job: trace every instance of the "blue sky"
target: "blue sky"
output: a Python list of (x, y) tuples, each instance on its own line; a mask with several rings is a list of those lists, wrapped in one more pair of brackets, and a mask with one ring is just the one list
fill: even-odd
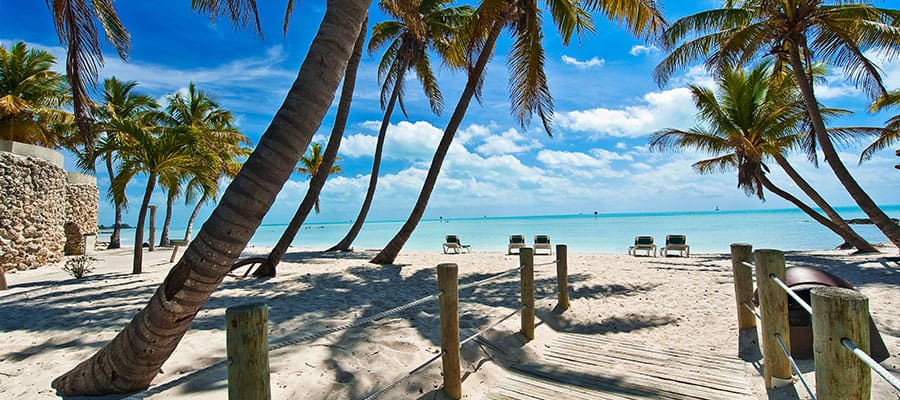
[[(647, 147), (647, 136), (663, 127), (687, 129), (696, 125), (687, 83), (713, 85), (700, 66), (679, 72), (665, 88), (657, 87), (650, 73), (664, 54), (650, 44), (638, 40), (596, 15), (597, 32), (563, 47), (553, 27), (545, 26), (546, 69), (555, 103), (554, 132), (550, 139), (537, 122), (523, 130), (511, 117), (508, 99), (506, 57), (509, 40), (502, 39), (488, 69), (483, 104), (472, 103), (450, 152), (424, 218), (631, 212), (785, 208), (791, 205), (772, 195), (764, 204), (736, 189), (736, 174), (698, 175), (691, 167), (703, 154), (650, 152)], [(237, 116), (239, 128), (256, 143), (293, 82), (324, 9), (324, 1), (298, 1), (286, 37), (280, 32), (285, 2), (259, 2), (264, 38), (251, 31), (234, 29), (229, 21), (213, 21), (190, 10), (190, 1), (163, 0), (154, 2), (124, 1), (114, 2), (133, 40), (127, 64), (107, 45), (101, 76), (138, 81), (138, 91), (159, 98), (186, 88), (191, 80)], [(417, 82), (410, 80), (406, 96), (408, 119), (396, 111), (388, 135), (382, 172), (370, 219), (405, 219), (417, 196), (438, 140), (465, 83), (464, 75), (438, 67), (446, 112), (441, 116), (432, 115)], [(355, 218), (367, 187), (377, 131), (382, 115), (376, 71), (379, 54), (363, 56), (354, 102), (341, 151), (343, 173), (330, 178), (321, 196), (322, 212), (309, 221), (346, 221)], [(0, 43), (7, 47), (18, 41), (56, 54), (62, 71), (65, 59), (44, 1), (0, 0)], [(861, 144), (842, 148), (842, 158), (860, 183), (879, 204), (898, 204), (900, 173), (892, 167), (899, 161), (891, 151), (883, 151), (861, 166), (856, 165)], [(881, 125), (893, 113), (869, 114), (865, 95), (834, 72), (825, 85), (816, 86), (819, 100), (829, 106), (852, 109), (856, 114), (839, 122), (846, 125)], [(795, 167), (834, 205), (854, 204), (826, 166), (816, 169), (799, 154), (792, 155)], [(263, 223), (286, 223), (307, 190), (307, 178), (295, 173), (287, 183)], [(718, 1), (667, 1), (664, 10), (668, 20), (720, 5)], [(139, 176), (129, 188), (128, 223), (134, 224), (145, 180)], [(881, 61), (887, 87), (900, 89), (900, 60)], [(323, 122), (315, 141), (324, 142), (329, 134), (336, 104)], [(794, 193), (800, 194), (777, 168), (773, 168), (771, 180)], [(112, 205), (101, 196), (100, 223), (112, 223)], [(191, 209), (179, 203), (174, 216), (175, 226), (183, 226)], [(97, 177), (102, 192), (108, 187), (108, 177), (101, 171)], [(157, 190), (152, 203), (164, 206), (164, 194)], [(373, 5), (370, 24), (384, 19)], [(201, 221), (210, 213), (211, 207), (204, 208)]]

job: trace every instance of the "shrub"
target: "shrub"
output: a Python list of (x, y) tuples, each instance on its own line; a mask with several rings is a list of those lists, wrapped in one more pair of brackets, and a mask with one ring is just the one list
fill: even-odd
[(85, 255), (81, 255), (68, 259), (62, 269), (77, 279), (81, 279), (86, 275), (93, 270), (93, 262), (97, 260), (93, 257)]

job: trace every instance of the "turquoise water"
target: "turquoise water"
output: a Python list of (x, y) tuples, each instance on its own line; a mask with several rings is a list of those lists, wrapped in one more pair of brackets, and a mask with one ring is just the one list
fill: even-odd
[[(832, 249), (842, 242), (840, 238), (814, 221), (802, 211), (790, 209), (765, 210), (651, 213), (582, 215), (540, 216), (423, 220), (405, 246), (407, 250), (440, 251), (445, 234), (458, 234), (463, 244), (470, 244), (474, 251), (506, 251), (509, 234), (524, 234), (530, 245), (535, 234), (550, 234), (553, 244), (567, 244), (570, 252), (624, 253), (637, 235), (652, 235), (658, 243), (664, 243), (666, 234), (686, 234), (693, 253), (728, 252), (730, 243), (738, 242), (749, 243), (756, 248), (773, 248), (787, 251)], [(336, 223), (316, 223), (303, 227), (293, 242), (293, 246), (321, 249), (329, 247), (341, 239), (350, 227), (348, 222)], [(381, 249), (399, 229), (403, 221), (368, 221), (354, 244), (355, 249)], [(250, 243), (257, 246), (273, 246), (284, 231), (284, 225), (263, 225), (257, 230)], [(873, 244), (887, 241), (883, 234), (872, 225), (852, 225), (857, 232)], [(839, 213), (846, 219), (867, 218), (857, 207), (838, 208)], [(900, 205), (881, 208), (892, 217), (900, 216)], [(123, 245), (133, 243), (133, 231), (123, 231)], [(183, 236), (183, 229), (173, 231), (172, 238), (179, 238)]]

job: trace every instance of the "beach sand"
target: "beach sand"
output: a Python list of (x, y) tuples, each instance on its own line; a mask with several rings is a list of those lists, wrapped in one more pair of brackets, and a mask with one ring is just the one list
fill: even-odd
[[(508, 376), (507, 363), (525, 360), (540, 362), (544, 348), (565, 332), (625, 340), (652, 349), (672, 349), (714, 356), (737, 356), (738, 337), (731, 265), (728, 254), (696, 254), (689, 258), (634, 257), (623, 254), (582, 254), (570, 249), (568, 259), (571, 309), (556, 313), (556, 283), (555, 256), (535, 256), (538, 323), (535, 340), (526, 343), (517, 333), (520, 321), (516, 315), (486, 332), (484, 341), (467, 343), (462, 350), (463, 398), (479, 399), (495, 388)], [(476, 251), (471, 254), (445, 255), (438, 252), (403, 252), (394, 265), (381, 267), (367, 263), (374, 251), (330, 254), (291, 248), (274, 279), (226, 279), (194, 321), (184, 339), (153, 382), (154, 386), (180, 378), (192, 378), (157, 393), (150, 398), (181, 399), (227, 399), (226, 368), (220, 367), (199, 375), (195, 371), (225, 359), (225, 308), (245, 303), (264, 302), (269, 306), (269, 344), (284, 342), (324, 328), (350, 323), (437, 292), (436, 264), (457, 263), (461, 284), (477, 281), (518, 266), (518, 256)], [(130, 250), (98, 251), (94, 272), (77, 281), (55, 265), (6, 275), (11, 289), (0, 293), (0, 399), (57, 398), (50, 381), (85, 359), (110, 340), (148, 300), (173, 264), (167, 263), (170, 249), (145, 254), (144, 274), (132, 275)], [(433, 301), (372, 323), (274, 350), (270, 354), (272, 399), (361, 399), (404, 376), (440, 352), (438, 305)], [(896, 374), (900, 373), (900, 264), (896, 260), (897, 248), (887, 247), (882, 255), (852, 256), (840, 251), (787, 252), (788, 264), (815, 264), (851, 282), (869, 298), (869, 308), (892, 357), (881, 364)], [(519, 307), (519, 279), (516, 274), (459, 292), (461, 336), (465, 337), (490, 326)], [(382, 394), (381, 398), (441, 398), (441, 364), (438, 359)], [(766, 393), (754, 364), (747, 363), (747, 380), (758, 398), (808, 398), (800, 384)], [(895, 399), (900, 397), (879, 377), (873, 374), (873, 399)], [(249, 248), (244, 254), (266, 254), (266, 248)], [(812, 360), (800, 362), (805, 371), (812, 370)], [(813, 371), (803, 375), (812, 380)]]

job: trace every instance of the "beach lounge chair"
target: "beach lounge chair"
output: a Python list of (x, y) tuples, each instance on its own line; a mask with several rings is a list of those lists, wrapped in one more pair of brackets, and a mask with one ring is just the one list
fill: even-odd
[(549, 255), (553, 254), (551, 243), (549, 235), (534, 235), (534, 254), (536, 255), (539, 249), (545, 249), (549, 251)]
[(653, 244), (654, 240), (652, 236), (636, 236), (634, 241), (634, 245), (628, 248), (628, 254), (631, 255), (636, 256), (638, 251), (646, 251), (648, 256), (650, 256), (652, 250), (652, 255), (656, 258), (657, 251), (657, 247), (654, 243)]
[(678, 251), (681, 256), (686, 257), (690, 257), (690, 247), (686, 243), (686, 235), (666, 235), (666, 243), (664, 247), (660, 250), (660, 254), (664, 257), (667, 256), (669, 251)]
[(456, 235), (446, 235), (445, 239), (445, 243), (442, 244), (444, 254), (448, 254), (451, 252), (455, 254), (458, 254), (464, 251), (467, 252), (471, 252), (471, 246), (467, 245), (461, 244), (459, 237)]
[(523, 235), (510, 235), (509, 237), (508, 254), (510, 255), (514, 254), (512, 252), (513, 249), (520, 249), (526, 247), (525, 236)]

